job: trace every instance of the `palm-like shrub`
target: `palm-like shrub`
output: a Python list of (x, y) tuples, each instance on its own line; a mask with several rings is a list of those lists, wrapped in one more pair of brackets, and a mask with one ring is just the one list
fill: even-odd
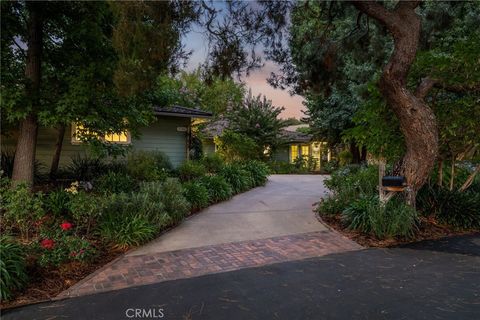
[(22, 289), (28, 281), (28, 276), (26, 271), (25, 252), (23, 247), (19, 244), (15, 242), (10, 238), (6, 236), (1, 236), (0, 239), (0, 300), (4, 301), (10, 299), (14, 291)]
[(103, 160), (97, 157), (92, 157), (87, 155), (83, 156), (79, 155), (75, 155), (75, 156), (71, 158), (71, 162), (66, 169), (67, 173), (65, 174), (72, 179), (80, 181), (89, 181), (94, 179), (102, 175), (106, 170), (106, 165)]
[(214, 203), (228, 199), (232, 196), (232, 188), (222, 176), (216, 175), (211, 176), (205, 176), (200, 179), (200, 182), (207, 188), (209, 196), (209, 202)]

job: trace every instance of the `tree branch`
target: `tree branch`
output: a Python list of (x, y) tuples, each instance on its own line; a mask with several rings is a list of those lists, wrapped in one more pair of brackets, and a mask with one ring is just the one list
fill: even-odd
[(415, 92), (415, 96), (419, 99), (424, 99), (429, 93), (431, 89), (436, 88), (455, 93), (462, 93), (480, 91), (480, 83), (468, 84), (448, 84), (441, 80), (428, 77), (424, 78), (417, 87)]
[(365, 13), (373, 18), (377, 20), (381, 23), (386, 26), (390, 24), (390, 22), (393, 17), (392, 13), (381, 4), (377, 2), (373, 1), (351, 1), (352, 5), (353, 5), (359, 10)]

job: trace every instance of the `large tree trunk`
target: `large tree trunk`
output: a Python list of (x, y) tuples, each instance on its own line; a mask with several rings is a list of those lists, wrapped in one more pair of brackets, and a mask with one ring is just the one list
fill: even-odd
[(407, 75), (416, 55), (421, 29), (421, 21), (419, 16), (414, 12), (420, 1), (403, 1), (398, 3), (394, 10), (388, 10), (381, 4), (374, 1), (357, 1), (352, 3), (360, 10), (383, 24), (392, 35), (394, 40), (394, 50), (387, 65), (384, 69), (379, 83), (379, 87), (389, 106), (394, 112), (400, 123), (400, 128), (405, 139), (406, 147), (406, 153), (403, 159), (402, 173), (405, 175), (408, 186), (407, 191), (407, 202), (411, 205), (415, 204), (416, 193), (427, 180), (434, 165), (438, 150), (438, 134), (435, 116), (431, 108), (426, 105), (423, 100), (429, 89), (428, 83), (422, 83), (415, 95), (407, 89)]
[(31, 104), (31, 109), (30, 113), (20, 124), (19, 135), (16, 148), (12, 179), (14, 183), (25, 182), (31, 185), (33, 184), (35, 155), (38, 126), (36, 115), (36, 111), (39, 101), (39, 93), (41, 74), (42, 36), (42, 21), (40, 13), (41, 3), (37, 2), (27, 2), (28, 18), (28, 26), (27, 52), (25, 72), (25, 77), (28, 82), (26, 86), (26, 94)]
[(54, 154), (52, 160), (49, 177), (51, 178), (49, 179), (55, 179), (57, 174), (63, 143), (65, 132), (65, 125), (61, 125), (58, 129), (57, 141), (56, 141)]

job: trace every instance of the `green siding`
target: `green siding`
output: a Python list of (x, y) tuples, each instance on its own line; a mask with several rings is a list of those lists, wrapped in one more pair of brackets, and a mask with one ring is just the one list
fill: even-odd
[[(158, 150), (166, 153), (174, 166), (180, 165), (186, 158), (186, 154), (187, 132), (181, 132), (177, 131), (177, 127), (188, 127), (190, 123), (190, 118), (172, 117), (158, 117), (156, 122), (147, 127), (140, 129), (140, 136), (138, 139), (132, 138), (132, 146), (134, 150), (142, 150), (151, 151)], [(37, 142), (36, 155), (36, 159), (48, 167), (50, 166), (55, 146), (56, 136), (56, 130), (49, 128), (39, 128)], [(71, 128), (69, 125), (66, 129), (60, 162), (60, 166), (67, 166), (70, 162), (72, 157), (76, 155), (85, 155), (87, 152), (87, 147), (81, 144), (71, 144)], [(15, 150), (16, 136), (7, 138), (2, 137), (1, 146), (2, 150)]]
[(181, 132), (177, 131), (177, 127), (188, 127), (190, 123), (190, 118), (170, 117), (159, 117), (158, 121), (145, 128), (140, 129), (141, 135), (139, 139), (132, 139), (132, 145), (135, 150), (140, 150), (151, 151), (158, 150), (166, 153), (175, 167), (181, 164), (186, 158), (186, 154), (187, 132)]

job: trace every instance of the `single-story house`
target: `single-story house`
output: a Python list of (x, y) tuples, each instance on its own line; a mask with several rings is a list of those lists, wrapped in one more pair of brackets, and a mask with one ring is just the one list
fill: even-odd
[[(322, 164), (331, 160), (331, 152), (327, 145), (327, 143), (314, 139), (313, 135), (296, 131), (301, 127), (308, 127), (308, 125), (297, 125), (284, 128), (281, 133), (281, 138), (285, 141), (284, 145), (277, 149), (272, 156), (272, 160), (293, 163), (301, 156), (311, 157), (316, 160), (315, 171), (320, 171)], [(216, 136), (220, 136), (224, 129), (228, 127), (228, 120), (220, 118), (220, 119), (209, 123), (202, 129), (202, 144), (204, 154), (210, 154), (216, 152), (216, 146), (214, 140)]]
[[(206, 111), (178, 106), (168, 107), (160, 107), (156, 106), (154, 109), (156, 120), (148, 126), (140, 129), (140, 134), (139, 138), (132, 137), (128, 131), (122, 134), (105, 135), (104, 139), (112, 143), (126, 145), (130, 145), (133, 150), (158, 151), (164, 152), (168, 156), (175, 167), (179, 165), (184, 161), (189, 158), (189, 145), (191, 130), (192, 119), (201, 118), (208, 118), (213, 117), (211, 113)], [(57, 136), (57, 130), (52, 128), (42, 128), (38, 130), (36, 153), (36, 159), (45, 165), (50, 165), (54, 153)], [(60, 166), (64, 166), (69, 164), (73, 156), (80, 155), (84, 155), (88, 152), (86, 147), (83, 142), (78, 140), (75, 133), (77, 129), (74, 123), (66, 128), (60, 161)], [(5, 137), (2, 136), (1, 146), (2, 150), (8, 149), (14, 150), (17, 138), (15, 132), (11, 136)]]

